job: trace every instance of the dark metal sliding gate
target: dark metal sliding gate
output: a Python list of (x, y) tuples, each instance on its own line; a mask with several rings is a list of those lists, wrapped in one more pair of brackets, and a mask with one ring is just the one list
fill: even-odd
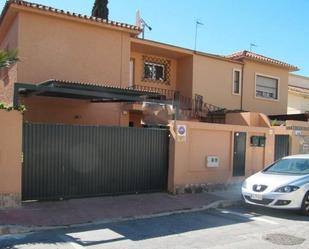
[(46, 200), (64, 198), (132, 193), (164, 191), (167, 187), (169, 132), (163, 129), (151, 129), (93, 126), (82, 126), (47, 124), (35, 124), (25, 123), (24, 128), (24, 136), (23, 149), (24, 155), (22, 187), (22, 195), (24, 200)]

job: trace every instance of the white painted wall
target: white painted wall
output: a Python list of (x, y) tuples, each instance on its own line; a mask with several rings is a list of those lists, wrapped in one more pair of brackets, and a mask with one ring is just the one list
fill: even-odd
[(289, 85), (292, 86), (296, 86), (300, 87), (307, 88), (309, 89), (309, 77), (301, 76), (302, 75), (289, 74)]
[[(287, 113), (290, 114), (297, 114), (302, 113), (309, 112), (309, 98), (301, 95), (300, 94), (296, 94), (289, 91), (288, 94), (288, 108)], [(305, 88), (309, 89), (309, 77), (299, 76), (301, 75), (290, 74), (289, 77), (289, 86), (293, 86)]]
[(301, 97), (303, 96), (293, 94), (289, 92), (288, 97), (288, 109), (287, 113), (290, 114), (297, 114), (302, 113), (309, 112), (309, 99), (307, 98)]

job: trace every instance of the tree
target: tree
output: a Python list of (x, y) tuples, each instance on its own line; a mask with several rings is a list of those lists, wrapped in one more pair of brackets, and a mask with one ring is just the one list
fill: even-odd
[(107, 7), (108, 3), (108, 0), (95, 0), (95, 2), (92, 11), (92, 16), (100, 18), (107, 20), (108, 20), (109, 11)]
[(3, 51), (5, 50), (0, 50), (0, 69), (3, 68), (8, 67), (13, 64), (17, 62), (19, 60), (18, 57), (18, 51), (15, 49), (11, 49), (13, 50)]
[[(10, 66), (14, 64), (18, 61), (19, 61), (18, 57), (18, 53), (17, 49), (14, 49), (6, 51), (4, 50), (0, 50), (0, 70), (2, 76), (2, 72), (2, 71), (6, 72), (5, 68), (6, 69), (8, 70)], [(17, 106), (15, 107), (6, 105), (0, 101), (0, 110), (4, 110), (9, 111), (14, 110), (18, 110), (22, 112), (26, 111), (24, 106)], [(4, 80), (1, 75), (1, 79), (0, 80), (3, 80), (5, 84), (5, 85), (9, 83), (10, 81), (9, 77), (5, 77)]]

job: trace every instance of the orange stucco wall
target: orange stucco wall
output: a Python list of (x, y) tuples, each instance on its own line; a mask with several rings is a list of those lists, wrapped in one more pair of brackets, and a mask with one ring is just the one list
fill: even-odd
[[(193, 93), (203, 95), (205, 102), (232, 110), (235, 109), (263, 113), (268, 115), (273, 114), (285, 114), (287, 110), (288, 82), (288, 70), (280, 68), (275, 66), (258, 63), (247, 60), (244, 61), (244, 66), (234, 63), (198, 55), (194, 55), (193, 72)], [(279, 100), (272, 100), (257, 98), (255, 96), (256, 74), (260, 74), (279, 78)], [(235, 95), (232, 93), (233, 81), (233, 69), (237, 69), (242, 70), (242, 104), (240, 95)]]
[[(184, 186), (190, 184), (221, 183), (229, 183), (241, 181), (245, 177), (233, 177), (233, 142), (235, 132), (247, 132), (246, 151), (246, 177), (259, 171), (274, 161), (274, 133), (272, 129), (260, 127), (252, 127), (236, 125), (231, 125), (213, 124), (194, 122), (184, 122), (180, 121), (176, 124), (183, 124), (187, 126), (187, 137), (185, 142), (179, 142), (173, 130), (172, 132), (170, 150), (170, 164), (169, 187), (169, 191), (174, 192), (178, 186)], [(252, 147), (250, 144), (250, 137), (257, 135), (266, 137), (266, 147)], [(220, 159), (220, 165), (216, 168), (208, 168), (206, 165), (206, 156), (218, 156)]]
[(261, 113), (247, 112), (242, 112), (240, 113), (228, 113), (226, 114), (225, 123), (228, 124), (241, 125), (245, 126), (262, 127), (269, 127), (270, 129), (271, 125), (270, 122), (267, 116)]
[[(254, 62), (245, 60), (244, 73), (243, 80), (244, 84), (243, 93), (243, 110), (248, 110), (254, 112), (260, 112), (268, 115), (275, 114), (287, 114), (288, 84), (288, 70), (282, 69), (277, 67)], [(256, 98), (255, 95), (255, 85), (256, 73), (279, 78), (279, 100), (272, 100)]]
[(15, 111), (8, 112), (0, 109), (0, 194), (14, 194), (21, 195), (21, 171), (22, 149), (22, 116), (19, 112)]
[[(193, 68), (193, 55), (185, 53), (181, 53), (179, 49), (165, 46), (161, 44), (152, 43), (151, 41), (143, 41), (136, 39), (131, 39), (131, 58), (134, 62), (134, 68), (133, 77), (134, 81), (133, 84), (146, 87), (146, 89), (160, 89), (169, 90), (166, 92), (162, 90), (162, 93), (166, 94), (168, 98), (172, 98), (175, 91), (179, 91), (182, 96), (192, 97)], [(143, 81), (144, 65), (143, 56), (159, 59), (169, 60), (170, 64), (170, 70), (169, 72), (170, 80), (169, 84), (159, 82)]]
[(193, 56), (186, 56), (179, 59), (178, 58), (177, 83), (177, 90), (179, 90), (182, 95), (188, 97), (192, 97), (193, 84)]
[[(12, 104), (13, 82), (37, 83), (51, 79), (56, 79), (83, 82), (91, 82), (100, 84), (127, 87), (129, 82), (130, 33), (106, 29), (98, 26), (74, 22), (66, 19), (25, 12), (20, 12), (8, 34), (3, 44), (9, 44), (18, 46), (20, 62), (9, 71), (10, 83), (5, 85), (4, 80), (0, 80), (1, 97), (4, 101)], [(123, 117), (120, 104), (95, 104), (67, 99), (68, 100), (48, 99), (40, 100), (31, 98), (23, 102), (29, 111), (25, 115), (25, 121), (42, 122), (73, 123), (79, 123), (113, 125), (128, 125), (128, 117)], [(19, 42), (15, 44), (17, 33)], [(81, 116), (76, 120), (75, 116)]]
[(61, 18), (25, 12), (21, 12), (19, 20), (19, 46), (21, 62), (18, 72), (18, 81), (23, 82), (39, 82), (51, 79), (69, 80), (83, 82), (92, 82), (115, 85), (127, 86), (129, 81), (129, 68), (130, 46), (129, 40), (130, 36), (128, 33), (106, 29), (98, 26), (85, 24)]
[[(131, 38), (131, 59), (133, 59), (135, 64), (134, 77), (134, 84), (150, 87), (165, 89), (174, 91), (175, 90), (180, 91), (180, 94), (187, 97), (192, 97), (193, 64), (193, 55), (190, 51), (183, 49), (164, 44), (151, 41), (134, 38)], [(157, 82), (146, 82), (142, 80), (144, 71), (143, 56), (147, 56), (155, 58), (169, 60), (171, 63), (170, 78), (171, 80), (169, 86), (163, 83)], [(168, 93), (172, 94), (173, 92)]]
[[(0, 69), (0, 102), (3, 102), (7, 104), (11, 104), (13, 100), (13, 92), (14, 88), (13, 85), (17, 80), (17, 69), (18, 65), (16, 64), (8, 68), (6, 68)], [(19, 21), (19, 17), (17, 16), (7, 28), (8, 30), (6, 34), (4, 36), (0, 41), (0, 50), (14, 49), (18, 47), (18, 39)]]
[[(177, 125), (182, 124), (187, 126), (187, 134), (185, 142), (178, 140), (174, 130), (174, 125), (171, 121), (171, 130), (169, 168), (169, 183), (168, 187), (170, 192), (176, 192), (177, 188), (193, 184), (214, 184), (218, 183), (222, 184), (237, 182), (241, 181), (245, 178), (261, 170), (266, 166), (270, 165), (274, 160), (275, 135), (290, 135), (290, 155), (300, 154), (300, 140), (302, 136), (309, 137), (309, 122), (291, 121), (287, 121), (285, 126), (276, 127), (265, 125), (264, 121), (256, 122), (256, 113), (251, 114), (253, 118), (254, 122), (250, 123), (250, 113), (246, 113), (245, 118), (237, 114), (230, 114), (234, 125), (226, 124), (213, 124), (194, 122), (177, 121)], [(233, 177), (233, 158), (234, 132), (246, 132), (246, 160), (245, 177)], [(250, 145), (250, 140), (251, 136), (266, 136), (266, 143), (265, 147), (254, 147)], [(208, 168), (206, 165), (206, 156), (219, 156), (220, 163), (218, 168)], [(261, 115), (259, 119), (263, 120), (265, 115)], [(245, 123), (244, 118), (248, 120)]]
[(241, 99), (239, 95), (232, 95), (233, 79), (233, 69), (241, 69), (242, 65), (235, 63), (230, 62), (199, 55), (194, 55), (193, 62), (193, 94), (198, 94), (203, 96), (205, 102), (214, 105), (232, 110), (235, 109), (240, 109), (240, 103)]
[(0, 44), (0, 48), (1, 50), (12, 49), (17, 48), (18, 44), (19, 22), (19, 16), (17, 15), (8, 25), (7, 27), (2, 27), (3, 31), (4, 29), (8, 32), (4, 33), (3, 32), (3, 37), (1, 37)]
[(129, 114), (122, 111), (121, 104), (96, 103), (92, 103), (88, 101), (75, 100), (59, 98), (39, 97), (34, 97), (30, 98), (25, 98), (20, 101), (28, 108), (24, 114), (24, 121), (40, 123), (57, 123), (70, 124), (93, 125), (101, 125), (114, 126), (112, 125), (128, 126), (129, 120)]

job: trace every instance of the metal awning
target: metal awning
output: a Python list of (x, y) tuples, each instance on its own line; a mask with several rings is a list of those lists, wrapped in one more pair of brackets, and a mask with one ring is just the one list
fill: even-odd
[(167, 104), (172, 104), (171, 101), (167, 101), (164, 95), (156, 92), (147, 91), (135, 90), (131, 88), (123, 88), (119, 87), (77, 82), (54, 80), (48, 80), (50, 81), (43, 82), (39, 84), (19, 83), (15, 83), (14, 90), (14, 106), (17, 106), (19, 102), (19, 96), (27, 97), (36, 96), (40, 96), (64, 98), (87, 100), (97, 103), (99, 102), (103, 103), (120, 102), (149, 102)]
[(291, 120), (301, 121), (305, 121), (307, 122), (309, 118), (309, 113), (301, 113), (299, 114), (291, 114), (275, 115), (270, 115), (268, 116), (270, 120), (284, 121)]

